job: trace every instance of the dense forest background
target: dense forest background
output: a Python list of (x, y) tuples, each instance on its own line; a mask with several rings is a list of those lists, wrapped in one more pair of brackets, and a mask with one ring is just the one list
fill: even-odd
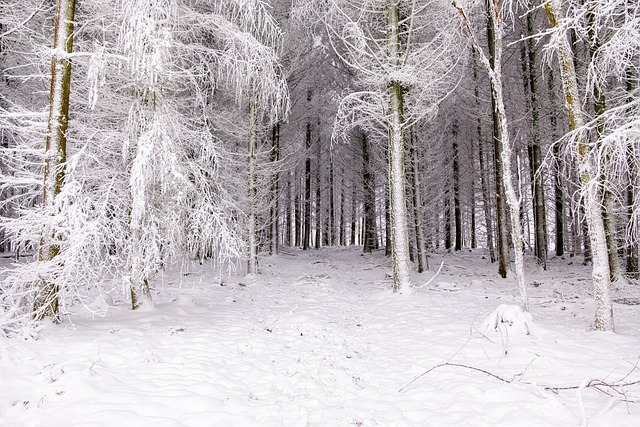
[(242, 274), (258, 274), (261, 253), (277, 253), (284, 245), (308, 249), (362, 244), (364, 251), (383, 250), (393, 259), (394, 291), (411, 292), (411, 270), (429, 270), (429, 251), (485, 248), (498, 276), (505, 277), (513, 260), (523, 307), (528, 307), (522, 253), (533, 253), (542, 269), (550, 257), (571, 257), (593, 265), (597, 329), (614, 330), (610, 283), (638, 279), (638, 242), (640, 143), (640, 6), (633, 0), (508, 1), (386, 0), (203, 1), (195, 0), (4, 0), (0, 5), (0, 122), (1, 128), (0, 251), (19, 260), (0, 286), (3, 309), (1, 324), (5, 332), (29, 319), (58, 318), (64, 308), (108, 287), (122, 287), (135, 308), (153, 296), (153, 277), (173, 260), (190, 256)]

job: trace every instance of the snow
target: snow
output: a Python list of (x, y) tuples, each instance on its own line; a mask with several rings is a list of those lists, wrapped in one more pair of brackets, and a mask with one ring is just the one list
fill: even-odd
[[(103, 295), (90, 305), (95, 312), (106, 311), (105, 316), (92, 316), (80, 307), (60, 325), (46, 325), (38, 340), (0, 339), (0, 426), (553, 426), (640, 426), (640, 385), (625, 387), (623, 396), (605, 385), (598, 390), (588, 386), (592, 378), (611, 384), (639, 381), (640, 317), (637, 285), (618, 285), (615, 304), (617, 333), (594, 331), (590, 269), (568, 259), (551, 259), (548, 271), (534, 269), (535, 262), (529, 262), (531, 316), (515, 305), (519, 297), (514, 274), (501, 280), (480, 251), (432, 255), (431, 266), (445, 262), (441, 271), (413, 275), (414, 284), (431, 283), (407, 296), (392, 292), (391, 263), (381, 252), (363, 255), (358, 247), (303, 252), (291, 249), (261, 260), (261, 274), (250, 277), (219, 277), (214, 269), (184, 262), (155, 279), (155, 305), (132, 312), (121, 295)], [(554, 392), (545, 387), (575, 387)]]

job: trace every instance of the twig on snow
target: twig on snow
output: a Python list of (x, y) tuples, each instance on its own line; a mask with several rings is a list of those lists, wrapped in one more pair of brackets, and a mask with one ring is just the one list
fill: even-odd
[(427, 282), (420, 286), (416, 287), (416, 289), (420, 289), (430, 284), (440, 272), (443, 266), (444, 262), (445, 261), (442, 261), (437, 271), (436, 272)]
[[(517, 381), (522, 384), (535, 385), (556, 394), (562, 391), (576, 390), (580, 394), (585, 389), (591, 388), (595, 390), (614, 398), (617, 393), (624, 402), (631, 402), (628, 398), (624, 389), (631, 386), (640, 385), (640, 380), (621, 382), (607, 382), (597, 379), (585, 379), (580, 385), (564, 386), (539, 385), (534, 383)], [(495, 374), (487, 370), (472, 366), (458, 363), (445, 362), (434, 366), (416, 376), (400, 388), (397, 391), (402, 394), (411, 384), (433, 371), (444, 366), (449, 366), (462, 368), (482, 373), (505, 383), (510, 384), (514, 382), (516, 377), (522, 378), (523, 374), (514, 375), (513, 379), (508, 379)], [(637, 367), (637, 362), (630, 372), (623, 377), (624, 381)]]

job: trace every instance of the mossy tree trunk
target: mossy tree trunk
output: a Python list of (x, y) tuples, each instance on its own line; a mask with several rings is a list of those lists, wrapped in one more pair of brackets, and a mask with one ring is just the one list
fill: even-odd
[[(75, 7), (75, 0), (57, 0), (54, 27), (54, 46), (51, 64), (51, 73), (48, 126), (45, 147), (44, 179), (43, 186), (43, 208), (51, 214), (55, 215), (55, 198), (61, 191), (64, 182), (65, 172), (67, 134), (69, 118), (69, 104), (71, 73), (71, 64), (70, 55), (73, 49), (73, 38)], [(36, 286), (36, 293), (33, 304), (33, 316), (37, 321), (49, 316), (58, 322), (58, 296), (60, 288), (54, 277), (40, 278)], [(38, 254), (38, 260), (42, 262), (52, 261), (59, 254), (60, 248), (55, 231), (49, 229), (41, 236)]]

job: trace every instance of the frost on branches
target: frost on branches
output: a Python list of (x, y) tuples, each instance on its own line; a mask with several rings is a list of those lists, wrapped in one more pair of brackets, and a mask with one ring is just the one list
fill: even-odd
[[(79, 303), (88, 309), (96, 294), (133, 295), (140, 304), (139, 296), (151, 296), (154, 275), (170, 262), (184, 256), (201, 260), (207, 259), (219, 266), (233, 268), (245, 254), (244, 214), (232, 196), (226, 165), (230, 156), (213, 124), (221, 110), (215, 105), (230, 92), (238, 96), (238, 105), (245, 97), (250, 77), (254, 79), (262, 117), (273, 117), (285, 110), (288, 99), (285, 85), (279, 75), (276, 51), (279, 32), (263, 1), (200, 2), (133, 0), (112, 1), (98, 0), (83, 3), (76, 16), (74, 71), (70, 81), (71, 92), (66, 173), (58, 195), (52, 201), (55, 214), (41, 206), (42, 154), (30, 145), (34, 134), (43, 134), (42, 125), (31, 117), (41, 117), (25, 110), (15, 128), (15, 146), (1, 153), (10, 170), (3, 176), (2, 189), (10, 189), (14, 195), (4, 206), (10, 205), (12, 214), (3, 217), (2, 224), (13, 244), (31, 252), (43, 231), (56, 236), (57, 254), (54, 260), (18, 263), (1, 285), (3, 311), (0, 326), (5, 331), (16, 334), (30, 315), (34, 286), (41, 278), (57, 283), (61, 315)], [(32, 40), (34, 31), (46, 29), (37, 16), (23, 30), (20, 26), (13, 36)], [(38, 50), (32, 54), (34, 72), (46, 66), (45, 57)], [(266, 77), (255, 81), (256, 72)], [(29, 107), (39, 104), (28, 98)]]

